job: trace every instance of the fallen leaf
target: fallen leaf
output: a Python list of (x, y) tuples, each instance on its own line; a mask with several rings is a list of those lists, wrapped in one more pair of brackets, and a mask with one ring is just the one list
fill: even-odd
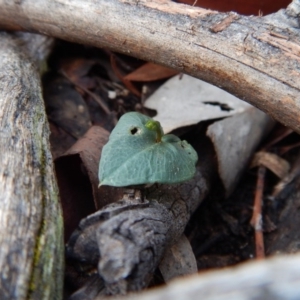
[(92, 67), (96, 65), (96, 61), (82, 58), (67, 58), (69, 59), (64, 59), (61, 63), (61, 71), (63, 71), (71, 81), (88, 89), (96, 87), (95, 86), (95, 82), (94, 78), (90, 77), (87, 76), (90, 71)]
[(72, 84), (66, 79), (60, 76), (54, 77), (56, 78), (49, 79), (48, 83), (45, 88), (44, 93), (44, 98), (47, 112), (49, 120), (68, 133), (73, 137), (77, 139), (81, 137), (91, 126), (91, 121), (87, 105), (80, 94), (74, 89)]
[(178, 75), (170, 79), (151, 95), (145, 102), (145, 107), (150, 109), (157, 110), (157, 115), (153, 118), (160, 122), (166, 133), (181, 127), (195, 124), (201, 121), (227, 117), (231, 116), (235, 114), (244, 112), (247, 108), (251, 107), (249, 104), (218, 88), (205, 82), (187, 75), (182, 76)]
[(261, 166), (263, 166), (270, 170), (277, 176), (281, 179), (282, 179), (287, 176), (288, 173), (290, 169), (290, 164), (284, 159), (273, 153), (261, 151), (255, 154), (250, 166), (251, 168)]
[(98, 167), (103, 145), (108, 141), (109, 132), (98, 126), (92, 126), (84, 136), (80, 139), (62, 156), (55, 160), (55, 165), (61, 201), (63, 209), (63, 213), (65, 226), (65, 239), (68, 239), (70, 235), (77, 226), (80, 220), (104, 206), (122, 198), (123, 192), (121, 189), (106, 187), (98, 188)]
[[(271, 197), (274, 199), (280, 195), (283, 191), (284, 190), (288, 191), (296, 188), (297, 190), (297, 185), (296, 183), (299, 176), (300, 164), (300, 159), (299, 154), (297, 158), (294, 162), (287, 175), (280, 180), (276, 185), (273, 190)], [(290, 193), (285, 193), (287, 194), (283, 197)]]
[(168, 78), (177, 74), (179, 72), (175, 70), (167, 67), (148, 62), (132, 72), (126, 75), (124, 78), (126, 80), (132, 81), (149, 82), (163, 79)]
[(274, 124), (274, 121), (268, 116), (254, 107), (250, 106), (246, 111), (240, 114), (215, 122), (208, 127), (207, 134), (213, 143), (217, 155), (219, 175), (224, 185), (226, 196), (229, 196), (235, 187), (248, 164), (250, 159), (256, 148), (262, 139), (270, 130)]
[(146, 100), (145, 107), (157, 110), (157, 115), (153, 118), (160, 122), (165, 131), (168, 132), (181, 127), (199, 123), (200, 121), (222, 119), (213, 123), (208, 129), (207, 134), (212, 141), (217, 155), (219, 175), (225, 189), (226, 196), (230, 195), (236, 185), (261, 139), (273, 124), (269, 117), (257, 109), (247, 103), (216, 87), (206, 83), (198, 79), (185, 75), (180, 80), (180, 76), (176, 76), (169, 80), (163, 85), (151, 96)]
[(51, 151), (53, 158), (54, 159), (55, 159), (60, 156), (68, 150), (76, 141), (76, 139), (61, 128), (55, 124), (50, 121), (49, 123), (50, 131), (50, 139)]
[(129, 91), (138, 97), (142, 96), (141, 95), (141, 92), (130, 82), (132, 81), (127, 80), (118, 67), (117, 62), (114, 55), (112, 53), (110, 57), (111, 65), (111, 66), (114, 72), (118, 79), (122, 81), (122, 82)]

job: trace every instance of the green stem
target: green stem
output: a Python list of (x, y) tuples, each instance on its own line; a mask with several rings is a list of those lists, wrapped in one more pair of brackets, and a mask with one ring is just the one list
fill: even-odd
[(161, 141), (162, 137), (164, 134), (163, 130), (159, 122), (154, 120), (149, 120), (145, 125), (145, 127), (151, 130), (156, 131), (156, 143), (162, 142)]

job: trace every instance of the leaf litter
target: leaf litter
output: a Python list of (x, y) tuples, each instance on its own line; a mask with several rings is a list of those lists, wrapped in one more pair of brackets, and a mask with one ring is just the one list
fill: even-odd
[[(201, 151), (210, 150), (209, 160), (212, 165), (216, 165), (218, 170), (213, 176), (211, 192), (193, 215), (185, 230), (185, 234), (178, 243), (166, 249), (172, 253), (163, 257), (159, 273), (151, 274), (152, 278), (151, 287), (176, 277), (195, 272), (195, 261), (199, 271), (236, 264), (255, 256), (255, 245), (250, 220), (252, 215), (253, 195), (255, 188), (256, 174), (247, 168), (258, 146), (274, 124), (268, 117), (249, 105), (217, 88), (185, 75), (178, 75), (163, 83), (164, 78), (176, 74), (171, 70), (164, 70), (160, 67), (106, 51), (60, 42), (49, 61), (50, 69), (44, 80), (46, 104), (50, 124), (52, 149), (56, 162), (57, 175), (64, 215), (66, 234), (66, 242), (81, 220), (98, 211), (110, 203), (117, 203), (125, 194), (124, 188), (106, 187), (98, 188), (98, 164), (102, 148), (108, 139), (109, 133), (123, 114), (130, 111), (140, 111), (144, 114), (148, 112), (155, 119), (160, 121), (166, 132), (176, 131), (180, 138), (188, 140), (198, 150), (199, 164), (204, 165), (209, 161), (202, 159)], [(265, 180), (263, 218), (263, 228), (266, 241), (264, 252), (268, 255), (276, 251), (289, 252), (295, 251), (298, 237), (296, 233), (283, 241), (280, 236), (286, 235), (288, 216), (297, 217), (294, 204), (288, 200), (296, 196), (299, 179), (298, 146), (299, 136), (289, 131), (282, 134), (275, 129), (269, 146), (267, 155), (257, 154), (255, 165), (269, 165), (282, 178), (281, 182), (267, 170)], [(95, 286), (103, 284), (99, 278), (95, 266), (87, 271), (78, 271), (74, 262), (66, 268), (66, 295), (70, 295), (78, 289), (88, 294)], [(161, 86), (147, 99), (144, 107), (143, 86), (156, 81)], [(125, 190), (131, 202), (138, 198), (134, 191)], [(107, 108), (106, 113), (94, 98), (99, 96)], [(282, 159), (292, 165), (290, 172)], [(93, 279), (96, 283), (89, 281), (91, 269)], [(67, 75), (64, 79), (61, 75), (61, 69)], [(73, 102), (69, 106), (64, 104), (67, 100)], [(286, 153), (281, 158), (275, 153)], [(58, 86), (64, 87), (61, 92)]]
[(197, 124), (201, 121), (209, 120), (227, 117), (244, 112), (251, 107), (251, 105), (243, 101), (220, 89), (205, 82), (187, 75), (177, 75), (168, 80), (147, 99), (145, 103), (145, 107), (156, 111), (155, 120), (160, 122), (166, 133), (181, 127)]

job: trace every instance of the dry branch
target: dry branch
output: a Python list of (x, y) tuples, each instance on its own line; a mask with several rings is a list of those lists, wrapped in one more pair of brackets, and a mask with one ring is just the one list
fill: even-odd
[(300, 98), (299, 69), (300, 33), (299, 28), (300, 0), (294, 0), (287, 9), (266, 17), (244, 16), (231, 13), (220, 13), (163, 0), (104, 0), (100, 2), (81, 0), (66, 1), (50, 0), (7, 1), (0, 0), (0, 9), (1, 13), (0, 26), (7, 29), (37, 32), (66, 40), (110, 49), (171, 67), (204, 80), (222, 88), (266, 112), (282, 123), (300, 133)]
[[(300, 256), (298, 255), (278, 257), (263, 261), (246, 263), (237, 267), (230, 268), (220, 271), (204, 272), (189, 278), (181, 278), (172, 282), (165, 287), (157, 289), (136, 295), (130, 295), (121, 299), (126, 300), (159, 300), (170, 299), (174, 300), (189, 299), (201, 299), (212, 300), (233, 299), (256, 300), (254, 299), (273, 300), (275, 299), (286, 300), (300, 299), (300, 291), (299, 287), (300, 279)], [(104, 300), (100, 296), (94, 300)], [(104, 298), (107, 299), (120, 299), (120, 298)]]
[(91, 277), (84, 287), (74, 294), (72, 299), (79, 299), (92, 298), (99, 294), (124, 294), (131, 291), (137, 291), (147, 287), (167, 247), (176, 242), (182, 234), (191, 215), (202, 201), (209, 191), (214, 167), (210, 162), (199, 167), (196, 176), (191, 180), (185, 183), (171, 186), (167, 185), (152, 186), (146, 193), (146, 198), (125, 196), (121, 201), (111, 204), (82, 220), (78, 228), (70, 238), (67, 248), (67, 257), (72, 265), (81, 265), (80, 269), (85, 270), (87, 266), (98, 269), (98, 273), (104, 284), (99, 283), (99, 279), (95, 281), (95, 277)]
[(62, 236), (62, 220), (58, 198), (58, 191), (54, 175), (52, 159), (49, 147), (49, 131), (42, 98), (39, 72), (37, 66), (45, 57), (49, 50), (49, 41), (46, 37), (29, 34), (14, 36), (1, 32), (0, 55), (0, 196), (0, 267), (1, 271), (0, 284), (0, 298), (4, 300), (19, 299), (60, 299), (62, 294), (63, 243)]

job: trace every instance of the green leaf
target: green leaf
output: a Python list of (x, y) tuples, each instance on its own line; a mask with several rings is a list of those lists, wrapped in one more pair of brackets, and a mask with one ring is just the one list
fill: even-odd
[(196, 152), (191, 145), (172, 134), (164, 135), (159, 122), (153, 120), (149, 117), (136, 112), (131, 112), (122, 116), (110, 136), (108, 142), (103, 148), (99, 168), (99, 175), (100, 185), (121, 186), (156, 183), (179, 183), (190, 179), (194, 176), (196, 169), (194, 168), (198, 158)]

